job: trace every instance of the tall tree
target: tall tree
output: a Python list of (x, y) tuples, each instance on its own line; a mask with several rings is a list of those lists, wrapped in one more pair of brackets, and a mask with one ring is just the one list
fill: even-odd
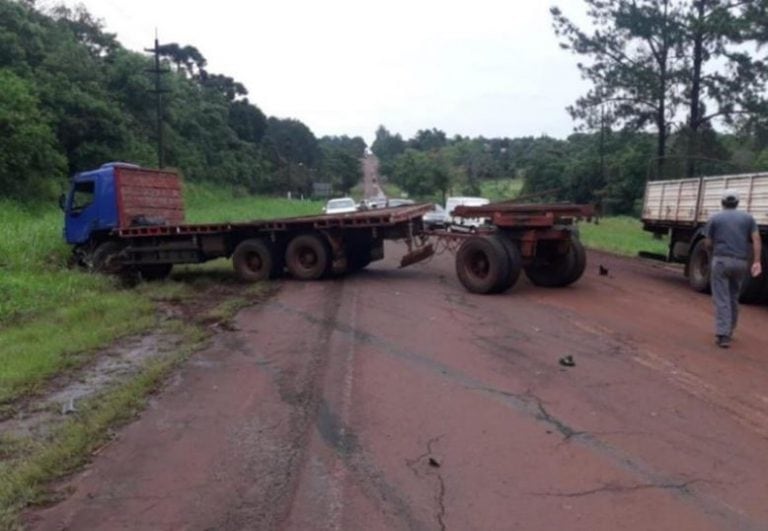
[(568, 110), (574, 118), (582, 121), (590, 127), (618, 124), (630, 130), (639, 130), (652, 123), (657, 133), (657, 173), (662, 176), (670, 123), (680, 102), (679, 82), (684, 62), (679, 59), (683, 42), (681, 22), (683, 1), (679, 0), (619, 0), (608, 2), (601, 0), (584, 0), (593, 29), (589, 31), (582, 30), (557, 7), (551, 8), (555, 33), (564, 40), (560, 47), (589, 58), (590, 62), (577, 64), (583, 76), (594, 86)]
[(766, 2), (760, 1), (707, 0), (692, 0), (684, 18), (685, 28), (685, 48), (689, 77), (685, 80), (684, 92), (688, 101), (686, 175), (691, 176), (696, 174), (698, 158), (703, 155), (704, 136), (711, 128), (711, 122), (715, 117), (731, 123), (736, 116), (759, 112), (765, 103), (764, 88), (767, 74), (766, 65), (750, 53), (750, 48), (767, 42), (761, 31), (761, 22), (765, 21)]

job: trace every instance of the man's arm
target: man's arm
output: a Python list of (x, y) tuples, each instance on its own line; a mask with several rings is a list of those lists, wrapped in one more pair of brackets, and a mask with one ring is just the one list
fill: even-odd
[(751, 273), (753, 277), (759, 276), (762, 272), (761, 258), (762, 254), (762, 243), (760, 234), (758, 230), (754, 230), (752, 233), (753, 255), (754, 256), (753, 263), (751, 269)]

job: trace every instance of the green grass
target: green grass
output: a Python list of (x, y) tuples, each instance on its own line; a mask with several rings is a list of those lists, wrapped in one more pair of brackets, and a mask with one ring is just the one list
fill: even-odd
[(289, 200), (284, 198), (258, 197), (234, 194), (230, 191), (209, 185), (193, 184), (185, 185), (186, 219), (187, 223), (198, 223), (228, 221), (239, 221), (309, 215), (320, 214), (325, 202), (308, 200)]
[(511, 199), (517, 197), (522, 189), (524, 182), (522, 178), (516, 178), (514, 179), (484, 180), (480, 182), (481, 196), (489, 199), (493, 202)]
[(652, 234), (642, 230), (642, 223), (636, 218), (623, 216), (617, 217), (600, 218), (599, 224), (591, 223), (583, 223), (579, 224), (581, 239), (587, 247), (629, 256), (637, 256), (638, 252), (643, 251), (666, 254), (668, 244), (666, 239), (655, 239)]

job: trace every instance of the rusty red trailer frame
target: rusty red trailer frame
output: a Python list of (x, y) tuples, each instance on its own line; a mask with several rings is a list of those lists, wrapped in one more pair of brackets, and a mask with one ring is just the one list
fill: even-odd
[(563, 287), (571, 284), (581, 277), (586, 266), (586, 255), (574, 226), (577, 221), (583, 219), (591, 220), (596, 214), (592, 205), (560, 204), (516, 204), (509, 201), (479, 206), (459, 206), (453, 212), (453, 216), (488, 219), (488, 223), (472, 234), (443, 231), (433, 231), (429, 234), (436, 238), (436, 245), (456, 251), (456, 271), (463, 285), (469, 290), (476, 293), (496, 293), (505, 291), (513, 286), (523, 270), (534, 284), (549, 287)]

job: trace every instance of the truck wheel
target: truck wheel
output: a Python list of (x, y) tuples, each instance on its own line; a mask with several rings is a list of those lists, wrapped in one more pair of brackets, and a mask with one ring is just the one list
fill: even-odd
[(151, 265), (143, 265), (138, 268), (140, 274), (143, 280), (148, 281), (154, 281), (166, 279), (170, 274), (174, 264), (153, 264)]
[(329, 272), (331, 265), (331, 251), (328, 243), (322, 236), (315, 234), (304, 234), (295, 237), (290, 241), (286, 249), (285, 260), (288, 270), (294, 278), (301, 280), (314, 280), (322, 278)]
[(465, 240), (461, 246), (456, 256), (456, 270), (458, 278), (466, 289), (473, 293), (486, 294), (499, 292), (510, 276), (510, 260), (504, 246), (498, 239), (490, 237), (479, 237), (475, 236)]
[(275, 254), (271, 245), (263, 239), (249, 239), (243, 241), (238, 244), (232, 256), (233, 268), (240, 279), (247, 282), (255, 282), (267, 280), (276, 277), (279, 273), (280, 265), (276, 259)]
[[(768, 284), (766, 267), (768, 264), (768, 250), (764, 247), (761, 253), (761, 261), (763, 268), (763, 272), (759, 277), (754, 277), (748, 272), (743, 284), (740, 296), (740, 302), (750, 304), (762, 302), (768, 302), (767, 294), (768, 296)], [(751, 260), (749, 264), (751, 268)]]
[(705, 239), (700, 239), (694, 246), (689, 257), (688, 268), (688, 279), (690, 287), (696, 291), (707, 294), (710, 290), (710, 255), (705, 246)]
[(505, 250), (509, 261), (509, 273), (506, 278), (502, 281), (497, 292), (502, 293), (513, 287), (518, 281), (522, 268), (522, 258), (519, 250), (516, 244), (503, 234), (498, 234), (494, 237), (501, 243)]
[(98, 246), (92, 254), (89, 265), (89, 269), (94, 272), (111, 275), (118, 275), (124, 272), (124, 268), (120, 254), (123, 248), (122, 244), (116, 241), (106, 241)]
[(542, 287), (564, 287), (573, 283), (583, 274), (583, 269), (585, 266), (585, 254), (583, 254), (583, 248), (580, 244), (574, 244), (575, 239), (572, 240), (568, 250), (565, 254), (558, 254), (552, 253), (547, 262), (542, 264), (533, 264), (525, 268), (526, 275), (534, 285)]

